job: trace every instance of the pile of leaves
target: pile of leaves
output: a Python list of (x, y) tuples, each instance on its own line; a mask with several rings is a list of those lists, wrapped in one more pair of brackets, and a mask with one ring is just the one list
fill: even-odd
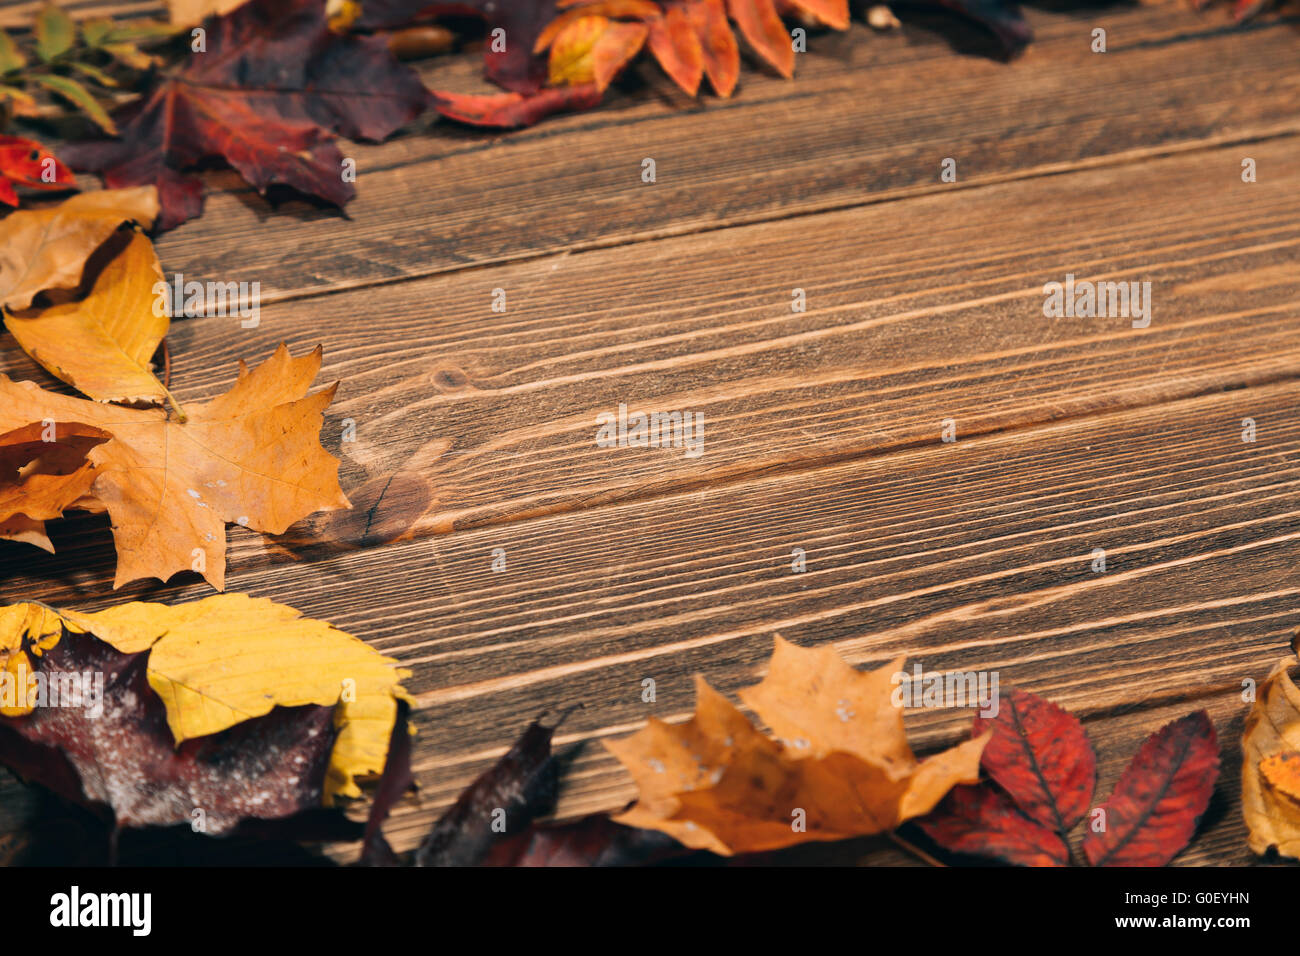
[(146, 576), (166, 580), (180, 571), (196, 571), (220, 591), (224, 586), (226, 525), (231, 522), (276, 535), (314, 511), (349, 507), (337, 480), (338, 460), (320, 447), (319, 431), (336, 386), (307, 394), (321, 363), (321, 349), (294, 359), (283, 345), (252, 372), (242, 365), (230, 390), (208, 402), (181, 408), (150, 364), (170, 325), (165, 300), (154, 291), (163, 276), (151, 243), (133, 224), (149, 226), (158, 212), (158, 199), (152, 186), (81, 194), (56, 207), (12, 213), (0, 227), (0, 297), (7, 327), (22, 348), (52, 374), (85, 393), (91, 400), (58, 394), (29, 381), (16, 382), (0, 374), (0, 536), (54, 550), (44, 524), (72, 509), (108, 513), (119, 558), (115, 587)]
[(268, 600), (230, 593), (172, 607), (136, 601), (95, 613), (60, 611), (33, 602), (0, 607), (0, 762), (75, 803), (108, 814), (118, 829), (185, 825), (214, 837), (232, 833), (248, 819), (275, 820), (362, 794), (357, 780), (376, 777), (384, 767), (395, 728), (405, 735), (403, 671), (355, 637)]

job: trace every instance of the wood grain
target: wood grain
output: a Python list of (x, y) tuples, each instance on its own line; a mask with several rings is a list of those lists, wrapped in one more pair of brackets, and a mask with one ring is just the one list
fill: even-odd
[[(1241, 31), (1216, 12), (1199, 15), (1174, 5), (1065, 12), (1027, 11), (1038, 41), (1011, 64), (955, 54), (946, 39), (918, 27), (880, 36), (858, 22), (850, 34), (816, 35), (793, 83), (748, 68), (735, 99), (687, 101), (671, 91), (652, 65), (595, 112), (553, 119), (533, 129), (505, 134), (468, 130), (425, 118), (389, 144), (348, 148), (358, 167), (358, 195), (344, 213), (295, 200), (274, 208), (230, 173), (211, 176), (207, 215), (165, 236), (158, 247), (165, 269), (203, 280), (259, 281), (267, 301), (568, 251), (598, 248), (953, 189), (938, 180), (942, 158), (957, 159), (959, 188), (1230, 142), (1246, 141), (1300, 130), (1295, 108), (1300, 86), (1295, 71), (1277, 67), (1295, 59), (1295, 21), (1269, 21)], [(478, 60), (468, 55), (436, 59), (424, 70), (431, 86), (480, 89)], [(1092, 28), (1109, 29), (1109, 53), (1093, 54), (1089, 47)], [(639, 181), (643, 158), (656, 159), (659, 180), (651, 187)]]
[[(1058, 423), (690, 493), (310, 559), (304, 565), (232, 571), (230, 588), (287, 602), (362, 636), (413, 669), (418, 712), (417, 772), (423, 787), (422, 806), (405, 806), (391, 825), (397, 844), (412, 846), (436, 815), (531, 719), (546, 710), (583, 704), (564, 727), (563, 742), (591, 741), (631, 731), (648, 715), (681, 716), (692, 707), (691, 675), (699, 672), (728, 694), (758, 678), (776, 632), (801, 644), (834, 644), (852, 662), (876, 667), (901, 652), (930, 669), (987, 669), (1089, 716), (1239, 689), (1244, 677), (1261, 678), (1300, 622), (1300, 505), (1300, 423), (1295, 416), (1300, 384), (1289, 382)], [(617, 807), (631, 795), (629, 780), (595, 745), (573, 766), (560, 812), (566, 815)], [(924, 710), (910, 720), (919, 746), (935, 746), (962, 732), (967, 716)], [(4, 585), (4, 599), (39, 593), (55, 604), (70, 598), (36, 566)], [(203, 586), (166, 589), (168, 600), (198, 597)], [(642, 680), (656, 681), (655, 705), (642, 703)], [(1257, 422), (1257, 441), (1243, 443), (1241, 420)], [(115, 599), (102, 590), (78, 606), (101, 607)], [(795, 547), (806, 552), (807, 571), (790, 570)], [(505, 550), (507, 571), (491, 570), (494, 548)], [(1093, 571), (1094, 548), (1106, 549), (1106, 572)], [(1225, 732), (1225, 764), (1231, 766), (1233, 737)]]

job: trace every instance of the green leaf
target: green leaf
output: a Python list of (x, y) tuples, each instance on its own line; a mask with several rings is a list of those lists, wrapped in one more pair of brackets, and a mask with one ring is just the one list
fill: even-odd
[(83, 74), (101, 86), (112, 88), (119, 86), (118, 81), (99, 68), (90, 64), (75, 61), (68, 64), (72, 69)]
[(36, 52), (41, 59), (48, 62), (71, 49), (75, 41), (75, 24), (60, 8), (48, 3), (38, 14), (35, 26), (36, 42)]
[(101, 48), (119, 62), (135, 70), (147, 70), (157, 62), (157, 58), (149, 54), (142, 52), (132, 44), (126, 43), (105, 43)]
[(98, 48), (109, 39), (115, 25), (110, 19), (98, 18), (84, 21), (81, 25), (81, 36), (88, 47)]
[(33, 81), (68, 100), (82, 110), (102, 129), (111, 135), (117, 135), (117, 128), (103, 106), (79, 83), (71, 78), (54, 75), (37, 75), (32, 77)]
[(111, 24), (113, 28), (103, 41), (113, 43), (120, 42), (147, 42), (165, 39), (177, 34), (179, 27), (160, 21), (144, 19)]
[(20, 69), (26, 64), (27, 60), (8, 33), (0, 30), (0, 73), (8, 73)]

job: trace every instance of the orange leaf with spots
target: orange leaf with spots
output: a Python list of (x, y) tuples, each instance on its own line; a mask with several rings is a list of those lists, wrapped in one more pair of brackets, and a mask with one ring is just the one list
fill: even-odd
[(763, 734), (730, 702), (697, 677), (697, 708), (689, 722), (671, 725), (655, 719), (632, 737), (606, 745), (630, 772), (640, 788), (637, 804), (615, 819), (622, 824), (665, 832), (685, 845), (726, 855), (772, 850), (809, 841), (828, 841), (890, 831), (906, 820), (929, 812), (954, 785), (976, 781), (986, 737), (968, 741), (918, 762), (906, 740), (902, 708), (894, 703), (892, 675), (901, 668), (901, 659), (878, 671), (860, 672), (842, 660), (832, 648), (804, 649), (778, 638), (766, 679), (740, 696), (778, 736)]
[[(190, 405), (186, 420), (173, 419), (165, 410), (124, 408), (51, 393), (30, 382), (15, 382), (0, 374), (0, 449), (26, 448), (35, 456), (24, 462), (17, 451), (0, 476), (0, 526), (20, 515), (29, 522), (10, 536), (32, 541), (31, 524), (72, 507), (108, 511), (119, 559), (114, 587), (142, 578), (168, 579), (181, 571), (197, 571), (220, 591), (225, 585), (225, 524), (235, 523), (276, 535), (312, 512), (350, 507), (337, 481), (338, 460), (321, 448), (318, 437), (324, 409), (331, 402), (336, 385), (307, 395), (321, 363), (320, 349), (295, 360), (283, 345), (267, 361), (251, 372), (244, 367), (232, 389), (205, 404)], [(32, 429), (37, 426), (54, 431), (37, 446), (59, 445), (59, 452), (33, 449)], [(48, 494), (36, 495), (36, 478), (45, 480)], [(74, 469), (62, 485), (55, 476)]]

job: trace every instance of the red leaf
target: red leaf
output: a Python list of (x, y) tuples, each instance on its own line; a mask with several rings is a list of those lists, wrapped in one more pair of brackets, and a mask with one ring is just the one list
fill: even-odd
[(383, 37), (339, 36), (328, 29), (322, 0), (252, 0), (231, 13), (207, 22), (206, 52), (191, 52), (188, 65), (176, 74), (162, 77), (149, 96), (115, 113), (122, 130), (122, 140), (79, 143), (66, 153), (73, 166), (101, 173), (109, 187), (156, 184), (161, 206), (159, 229), (169, 229), (198, 214), (202, 209), (201, 181), (182, 171), (216, 155), (223, 158), (260, 192), (278, 183), (342, 206), (353, 196), (355, 188), (342, 177), (343, 160), (333, 133), (366, 140), (380, 140), (422, 112), (429, 100), (418, 76), (393, 58)]
[(687, 14), (700, 40), (705, 72), (717, 95), (725, 98), (731, 95), (738, 81), (740, 62), (738, 45), (728, 23), (722, 0), (690, 0), (686, 8)]
[(1014, 689), (1000, 696), (998, 714), (992, 719), (976, 716), (972, 733), (976, 737), (992, 728), (993, 734), (982, 755), (981, 766), (1011, 797), (1024, 813), (1041, 824), (1061, 833), (1068, 832), (1086, 813), (1092, 801), (1096, 778), (1096, 757), (1082, 724), (1065, 710), (1029, 692)]
[(931, 814), (917, 821), (921, 829), (937, 843), (950, 851), (988, 857), (1023, 866), (1063, 866), (1069, 863), (1069, 851), (1062, 837), (1052, 829), (1024, 815), (1006, 793), (986, 782), (976, 786), (961, 785), (954, 788)]
[(14, 187), (20, 185), (36, 189), (51, 190), (76, 188), (75, 180), (70, 170), (37, 142), (12, 136), (0, 136), (0, 202), (13, 206), (18, 206), (18, 197)]
[(783, 76), (789, 79), (793, 74), (795, 56), (791, 37), (776, 10), (773, 0), (726, 0), (730, 14), (751, 47)]
[(687, 95), (695, 96), (704, 73), (704, 55), (699, 38), (689, 16), (683, 8), (671, 5), (665, 11), (664, 16), (650, 22), (649, 48), (663, 69)]
[(1085, 854), (1093, 866), (1164, 866), (1188, 844), (1209, 802), (1220, 769), (1216, 732), (1204, 709), (1170, 723), (1146, 740), (1119, 780), (1109, 800), (1102, 805), (1105, 829), (1100, 832), (1089, 830), (1082, 843)]
[(590, 109), (600, 102), (602, 93), (594, 83), (576, 86), (544, 89), (538, 93), (526, 96), (518, 93), (508, 93), (488, 95), (458, 94), (442, 91), (432, 91), (435, 109), (443, 116), (470, 125), (498, 128), (515, 128), (529, 126), (554, 113)]

